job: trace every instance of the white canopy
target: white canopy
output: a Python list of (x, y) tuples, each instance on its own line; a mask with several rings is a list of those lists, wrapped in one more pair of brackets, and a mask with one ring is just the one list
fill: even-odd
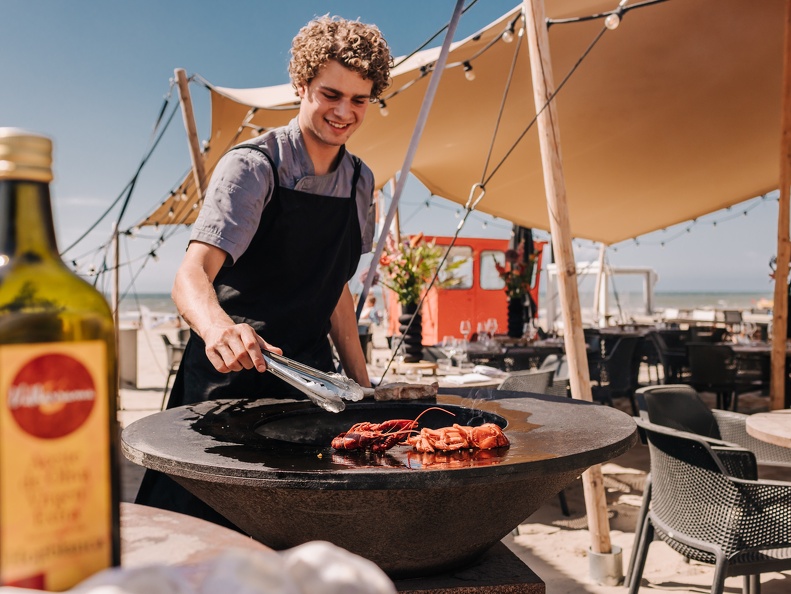
[[(606, 33), (557, 95), (572, 235), (610, 244), (703, 215), (775, 189), (778, 185), (784, 1), (780, 0), (672, 0), (629, 11), (618, 29)], [(526, 44), (517, 37), (522, 25), (517, 8), (475, 35), (454, 45), (411, 171), (434, 194), (464, 204), (473, 185), (488, 177), (535, 116)], [(384, 185), (400, 168), (429, 78), (420, 72), (433, 63), (439, 49), (422, 51), (393, 70), (393, 84), (384, 96), (390, 116), (382, 118), (374, 104), (348, 147), (373, 169), (378, 186)], [(296, 96), (290, 84), (256, 89), (212, 88), (212, 131), (205, 157), (208, 174), (225, 150), (258, 134), (260, 130), (284, 124), (297, 113)], [(487, 184), (480, 210), (532, 228), (549, 229), (540, 155), (535, 129), (530, 130)], [(551, 25), (549, 33), (553, 66), (557, 87), (604, 25), (600, 20)], [(195, 219), (197, 198), (189, 177), (179, 194), (170, 199), (147, 219), (147, 224), (189, 223)], [(615, 0), (545, 0), (549, 18), (577, 17), (614, 10)], [(517, 36), (508, 44), (501, 36), (515, 22)], [(471, 82), (465, 78), (463, 63), (468, 61), (476, 76)], [(514, 75), (505, 97), (512, 62)], [(505, 106), (495, 135), (501, 105)], [(488, 170), (483, 169), (492, 146)]]

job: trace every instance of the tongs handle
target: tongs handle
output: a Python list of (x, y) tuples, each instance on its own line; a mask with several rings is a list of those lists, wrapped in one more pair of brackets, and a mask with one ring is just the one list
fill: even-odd
[(317, 377), (291, 367), (291, 363), (304, 369), (313, 369), (300, 363), (266, 350), (261, 350), (267, 365), (267, 370), (277, 377), (296, 388), (308, 396), (312, 402), (330, 412), (342, 412), (345, 408), (345, 404), (339, 395), (324, 387), (320, 382), (314, 381)]

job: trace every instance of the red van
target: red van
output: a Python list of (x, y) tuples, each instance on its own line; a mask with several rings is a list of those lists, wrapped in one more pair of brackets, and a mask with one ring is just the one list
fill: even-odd
[[(461, 338), (460, 324), (462, 320), (469, 320), (474, 333), (478, 323), (494, 317), (498, 323), (498, 333), (505, 333), (507, 328), (507, 299), (504, 289), (504, 284), (494, 265), (495, 259), (502, 264), (505, 260), (505, 251), (509, 249), (509, 241), (505, 239), (477, 238), (458, 238), (448, 259), (466, 259), (465, 263), (457, 270), (456, 275), (462, 277), (462, 282), (456, 287), (445, 289), (432, 289), (423, 304), (422, 315), (423, 345), (437, 345), (444, 336), (452, 335)], [(393, 292), (385, 290), (388, 315), (387, 336), (398, 335), (398, 319), (400, 308)], [(534, 241), (536, 260), (534, 278), (530, 293), (537, 306), (543, 249), (547, 242)], [(426, 236), (427, 241), (435, 240), (437, 245), (449, 246), (453, 237)]]

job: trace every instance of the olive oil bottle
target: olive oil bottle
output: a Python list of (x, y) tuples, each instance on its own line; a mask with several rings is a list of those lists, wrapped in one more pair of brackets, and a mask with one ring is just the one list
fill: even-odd
[(0, 584), (62, 592), (98, 571), (120, 563), (116, 351), (112, 313), (103, 295), (68, 269), (60, 259), (56, 245), (50, 198), (52, 143), (48, 138), (15, 128), (0, 128)]

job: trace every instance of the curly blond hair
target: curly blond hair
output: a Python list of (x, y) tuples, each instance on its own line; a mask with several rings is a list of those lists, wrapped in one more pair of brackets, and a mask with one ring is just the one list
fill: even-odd
[(322, 66), (329, 60), (335, 60), (373, 83), (371, 95), (371, 100), (375, 102), (390, 83), (389, 73), (392, 62), (389, 48), (381, 32), (376, 26), (348, 20), (335, 16), (324, 15), (311, 21), (300, 30), (293, 40), (291, 50), (291, 59), (288, 68), (292, 84), (296, 90), (301, 86), (307, 86), (317, 75)]

